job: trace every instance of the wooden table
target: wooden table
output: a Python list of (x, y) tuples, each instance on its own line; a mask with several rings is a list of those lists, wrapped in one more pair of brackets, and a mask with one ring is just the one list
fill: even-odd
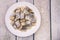
[(51, 20), (52, 24), (51, 22), (52, 26), (52, 39), (55, 40), (60, 40), (60, 0), (51, 0)]
[[(60, 40), (60, 37), (59, 34), (60, 32), (59, 32), (60, 28), (59, 28), (60, 25), (59, 25), (60, 21), (59, 20), (60, 20), (60, 14), (59, 14), (60, 13), (59, 10), (60, 10), (60, 4), (59, 4), (60, 0), (0, 0), (0, 40), (50, 40), (50, 38), (52, 38), (53, 40)], [(5, 15), (8, 8), (13, 4), (17, 2), (26, 1), (26, 2), (29, 2), (36, 6), (38, 9), (40, 11), (41, 17), (43, 18), (41, 19), (42, 21), (41, 21), (41, 26), (38, 31), (34, 34), (28, 37), (18, 37), (18, 36), (16, 36), (9, 32), (8, 29), (6, 28), (6, 25), (5, 25), (5, 19), (4, 19), (5, 18)], [(58, 32), (57, 29), (58, 29)], [(50, 30), (50, 29), (52, 29)], [(53, 31), (51, 32), (51, 31)], [(51, 35), (51, 34), (53, 34)], [(58, 35), (57, 35), (58, 34)], [(50, 37), (51, 36), (51, 37)], [(58, 37), (57, 36), (58, 36)]]

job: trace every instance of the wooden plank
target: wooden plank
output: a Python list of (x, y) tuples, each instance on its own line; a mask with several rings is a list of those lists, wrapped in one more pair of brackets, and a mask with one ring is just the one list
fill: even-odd
[(17, 37), (17, 40), (33, 40), (33, 35), (26, 37)]
[(52, 22), (52, 40), (60, 40), (60, 0), (51, 0), (51, 10)]
[[(17, 36), (17, 40), (33, 40), (33, 35), (32, 35), (28, 37), (22, 37), (24, 38), (18, 37)], [(18, 0), (18, 2), (20, 2), (25, 1), (33, 4), (33, 0)]]
[(15, 3), (15, 0), (0, 0), (0, 40), (15, 40), (15, 36), (11, 34), (8, 30), (5, 25), (5, 15), (8, 8), (14, 3)]
[(49, 0), (34, 0), (35, 7), (36, 6), (39, 10), (42, 18), (41, 21), (41, 26), (37, 32), (35, 34), (35, 40), (50, 40), (50, 20), (49, 7)]
[(25, 2), (23, 1), (28, 2), (33, 4), (33, 0), (18, 0), (18, 2), (23, 2), (21, 1)]

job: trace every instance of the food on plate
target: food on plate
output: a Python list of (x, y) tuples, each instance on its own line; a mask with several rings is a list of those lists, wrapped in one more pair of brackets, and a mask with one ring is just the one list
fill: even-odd
[(13, 11), (13, 13), (10, 17), (10, 19), (12, 27), (18, 30), (22, 31), (26, 31), (28, 29), (32, 28), (36, 23), (36, 19), (33, 11), (31, 11), (33, 10), (26, 6), (22, 6), (17, 8)]

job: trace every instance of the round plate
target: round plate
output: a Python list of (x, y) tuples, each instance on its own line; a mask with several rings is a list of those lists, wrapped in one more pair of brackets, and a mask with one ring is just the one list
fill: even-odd
[[(20, 2), (13, 4), (7, 11), (5, 18), (5, 22), (6, 26), (10, 32), (17, 36), (24, 37), (29, 36), (36, 32), (39, 28), (40, 27), (41, 19), (40, 13), (36, 7), (30, 3), (26, 2)], [(36, 25), (29, 30), (28, 30), (25, 32), (24, 32), (14, 29), (10, 23), (10, 19), (9, 18), (12, 13), (12, 11), (18, 7), (20, 7), (21, 6), (26, 6), (33, 10), (34, 14), (36, 18)]]

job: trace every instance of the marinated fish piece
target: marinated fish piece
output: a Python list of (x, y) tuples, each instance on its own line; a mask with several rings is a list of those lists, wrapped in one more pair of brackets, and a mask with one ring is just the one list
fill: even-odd
[(21, 22), (22, 27), (23, 26), (26, 25), (25, 22)]
[(14, 20), (19, 19), (20, 19), (20, 16), (18, 12), (16, 15), (16, 19)]
[(25, 10), (29, 11), (27, 12), (32, 12), (32, 10), (28, 7), (25, 8)]
[(18, 8), (14, 10), (15, 13), (19, 13), (21, 11), (20, 8)]
[(31, 23), (32, 25), (33, 27), (35, 24), (35, 22)]
[(36, 22), (36, 19), (35, 18), (31, 18), (31, 22)]
[(30, 13), (26, 10), (24, 10), (23, 12), (24, 14), (28, 14)]
[(24, 17), (24, 13), (21, 13), (20, 15), (20, 19), (23, 19)]
[(23, 19), (20, 19), (20, 22), (25, 22), (27, 20)]
[(28, 16), (31, 18), (35, 18), (33, 13), (30, 13)]
[(26, 24), (26, 25), (22, 27), (24, 28), (25, 26), (25, 30), (30, 29), (32, 27), (31, 24)]
[(20, 25), (19, 30), (23, 29), (22, 28), (22, 25)]
[(14, 23), (18, 26), (16, 27), (19, 28), (20, 24), (19, 20), (18, 20)]
[(25, 6), (20, 6), (22, 7), (19, 7), (14, 10), (14, 14), (10, 16), (10, 19), (12, 23), (10, 24), (16, 29), (22, 31), (27, 31), (25, 30), (29, 29), (36, 24), (36, 20), (34, 14), (34, 13), (29, 7)]
[(22, 26), (21, 30), (24, 31), (22, 30), (27, 30), (26, 26), (24, 26), (26, 25)]
[(13, 26), (14, 25), (14, 21), (11, 21), (11, 25)]
[(31, 24), (31, 21), (26, 21), (26, 25), (29, 24)]
[(14, 16), (10, 16), (10, 20), (14, 21), (15, 17)]
[(31, 21), (31, 17), (27, 15), (25, 18), (26, 20)]
[(25, 8), (25, 7), (22, 6), (21, 8), (21, 12), (23, 12)]

